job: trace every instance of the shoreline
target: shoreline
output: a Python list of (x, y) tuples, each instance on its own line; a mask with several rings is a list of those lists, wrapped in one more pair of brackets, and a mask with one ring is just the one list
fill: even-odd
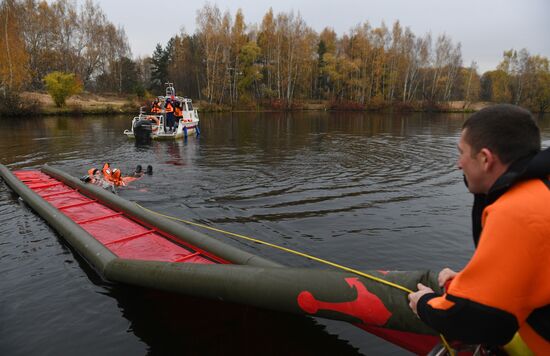
[[(282, 107), (279, 102), (265, 103), (253, 105), (231, 106), (222, 106), (199, 101), (195, 102), (200, 112), (243, 113), (320, 111), (343, 112), (366, 112), (399, 113), (435, 112), (444, 113), (470, 113), (478, 111), (493, 104), (489, 102), (472, 102), (456, 101), (437, 103), (424, 103), (420, 102), (410, 103), (385, 103), (376, 107), (371, 107), (350, 102), (338, 103), (327, 101), (314, 100), (302, 101), (296, 100), (290, 109)], [(1, 117), (57, 116), (119, 115), (126, 114), (137, 115), (140, 108), (149, 100), (112, 94), (104, 94), (100, 95), (89, 93), (85, 93), (68, 98), (65, 107), (57, 108), (48, 94), (41, 92), (24, 92), (20, 94), (21, 106), (11, 113), (0, 114)]]

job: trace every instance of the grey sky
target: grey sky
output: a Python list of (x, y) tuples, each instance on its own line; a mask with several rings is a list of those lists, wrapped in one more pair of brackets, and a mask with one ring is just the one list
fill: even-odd
[[(501, 60), (503, 51), (512, 48), (516, 49), (527, 48), (531, 54), (540, 54), (550, 59), (550, 0), (342, 0), (281, 0), (277, 1), (253, 0), (209, 1), (217, 5), (222, 12), (228, 10), (232, 16), (241, 8), (247, 24), (260, 24), (265, 14), (271, 6), (275, 14), (282, 12), (299, 12), (307, 24), (319, 33), (326, 26), (333, 28), (339, 36), (349, 31), (351, 27), (367, 21), (374, 27), (378, 27), (383, 20), (389, 28), (398, 19), (403, 27), (408, 27), (419, 37), (431, 31), (433, 38), (444, 33), (450, 36), (454, 42), (461, 42), (464, 65), (468, 66), (473, 59), (477, 62), (481, 73), (494, 69)], [(123, 26), (128, 37), (134, 57), (151, 55), (157, 43), (165, 45), (169, 38), (179, 33), (182, 27), (190, 34), (194, 33), (196, 12), (207, 2), (175, 1), (168, 2), (139, 0), (96, 0), (112, 23)]]

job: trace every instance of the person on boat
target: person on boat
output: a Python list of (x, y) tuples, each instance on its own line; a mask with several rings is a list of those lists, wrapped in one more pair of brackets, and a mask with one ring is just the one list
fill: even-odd
[(182, 104), (180, 101), (176, 101), (175, 104), (174, 115), (177, 121), (183, 117)]
[(475, 197), (472, 212), (473, 232), (476, 249), (470, 261), (462, 271), (456, 272), (446, 267), (439, 274), (439, 284), (445, 287), (445, 293), (440, 296), (422, 284), (418, 284), (419, 291), (409, 294), (409, 306), (427, 324), (451, 340), (457, 340), (467, 344), (479, 344), (502, 348), (511, 354), (515, 349), (521, 354), (550, 354), (550, 243), (550, 149), (541, 150), (540, 130), (530, 112), (519, 107), (506, 104), (499, 104), (479, 111), (465, 121), (458, 146), (459, 152), (458, 166), (463, 172), (468, 189)]
[(151, 113), (157, 114), (161, 112), (161, 108), (160, 103), (158, 98), (155, 98), (151, 105)]
[(179, 123), (179, 122), (183, 117), (182, 104), (181, 102), (176, 100), (175, 103), (174, 109), (175, 125), (176, 130)]
[(166, 131), (168, 131), (172, 132), (174, 129), (174, 108), (172, 104), (172, 99), (168, 98), (167, 97), (165, 106), (166, 120)]

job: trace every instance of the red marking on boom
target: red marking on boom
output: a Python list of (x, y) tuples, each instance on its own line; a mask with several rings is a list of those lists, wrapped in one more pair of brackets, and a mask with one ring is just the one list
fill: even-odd
[(316, 299), (310, 291), (303, 291), (298, 295), (297, 300), (300, 307), (307, 313), (314, 314), (321, 310), (335, 311), (358, 318), (365, 324), (376, 325), (380, 326), (385, 324), (392, 315), (382, 302), (378, 296), (368, 291), (364, 284), (356, 278), (346, 278), (345, 280), (351, 288), (355, 288), (357, 292), (357, 296), (355, 300), (346, 302), (340, 302), (334, 303), (321, 301)]

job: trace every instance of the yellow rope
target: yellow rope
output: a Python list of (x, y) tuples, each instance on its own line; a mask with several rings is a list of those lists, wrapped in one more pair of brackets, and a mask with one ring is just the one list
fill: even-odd
[[(191, 225), (207, 229), (213, 231), (236, 237), (281, 250), (293, 254), (319, 262), (364, 277), (403, 291), (407, 293), (413, 293), (413, 291), (403, 286), (397, 284), (363, 272), (358, 270), (354, 269), (326, 260), (294, 250), (270, 243), (243, 235), (215, 228), (202, 224), (159, 213), (144, 207), (137, 203), (134, 203), (139, 207), (153, 214), (173, 220), (182, 222)], [(454, 352), (442, 334), (439, 334), (440, 337), (444, 346), (448, 352), (450, 356), (454, 356)]]
[(369, 274), (325, 260), (311, 255), (263, 241), (253, 238), (215, 228), (205, 225), (159, 213), (146, 208), (136, 203), (141, 208), (153, 214), (199, 227), (218, 232), (228, 235), (233, 236), (267, 246), (310, 259), (322, 263), (332, 266), (339, 269), (359, 275), (366, 278), (374, 280), (378, 282), (401, 290), (408, 293), (412, 293), (413, 291), (407, 288)]

